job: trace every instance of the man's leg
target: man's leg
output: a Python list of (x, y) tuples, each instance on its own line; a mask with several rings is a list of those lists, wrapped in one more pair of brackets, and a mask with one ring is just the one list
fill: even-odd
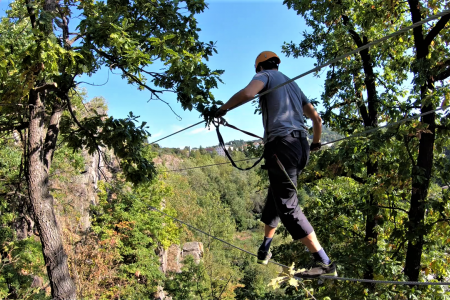
[(320, 244), (314, 231), (308, 235), (300, 240), (308, 249), (310, 253), (314, 253), (318, 252), (322, 248)]
[(265, 227), (265, 237), (269, 238), (273, 238), (274, 235), (276, 230), (276, 226), (275, 228), (270, 226), (266, 224)]
[(297, 192), (296, 188), (297, 184), (297, 175), (306, 164), (307, 156), (303, 153), (308, 146), (306, 139), (303, 141), (288, 136), (279, 141), (274, 152), (272, 163), (268, 164), (268, 171), (272, 194), (277, 211), (278, 216), (280, 216), (282, 222), (294, 240), (300, 240), (308, 249), (312, 254), (318, 268), (311, 268), (307, 274), (301, 274), (305, 277), (314, 277), (322, 275), (336, 275), (334, 263), (330, 268), (330, 260), (320, 245), (314, 232), (313, 228), (302, 211), (298, 203)]
[(270, 245), (272, 241), (276, 228), (269, 225), (265, 224), (265, 233), (263, 242), (259, 248), (259, 251), (262, 251), (268, 253), (270, 249)]
[(300, 240), (308, 249), (311, 254), (313, 255), (313, 257), (316, 262), (320, 262), (326, 265), (330, 265), (331, 261), (324, 250), (321, 246), (314, 231), (308, 235)]
[(269, 187), (268, 195), (262, 213), (261, 220), (265, 225), (265, 230), (264, 239), (258, 250), (257, 263), (266, 265), (271, 257), (270, 246), (277, 226), (280, 220), (278, 216), (273, 197), (272, 198), (271, 188)]

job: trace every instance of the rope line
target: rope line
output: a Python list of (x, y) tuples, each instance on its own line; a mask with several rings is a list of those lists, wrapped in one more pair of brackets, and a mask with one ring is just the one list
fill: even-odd
[[(273, 88), (263, 92), (257, 95), (248, 101), (256, 99), (262, 96), (286, 85), (294, 81), (319, 70), (329, 65), (337, 62), (351, 55), (358, 53), (363, 50), (367, 49), (384, 41), (392, 38), (424, 24), (425, 23), (446, 15), (450, 13), (449, 9), (428, 18), (412, 24), (413, 25), (408, 26), (382, 38), (369, 43), (365, 45), (335, 58), (321, 65), (314, 68), (291, 79)], [(205, 121), (201, 121), (197, 123), (187, 127), (169, 135), (150, 143), (150, 145), (174, 135), (190, 128), (199, 125)]]
[(201, 121), (197, 123), (196, 123), (185, 128), (171, 134), (157, 140), (150, 143), (150, 145), (162, 140), (163, 140), (169, 137), (179, 133), (193, 127), (198, 125), (204, 122), (205, 121)]
[[(162, 214), (178, 222), (187, 226), (192, 229), (202, 233), (207, 236), (226, 244), (236, 249), (246, 253), (253, 256), (257, 257), (257, 255), (244, 249), (234, 245), (224, 240), (207, 233), (206, 232), (191, 225), (174, 217), (169, 215), (158, 209), (152, 206), (149, 206), (151, 209), (157, 211)], [(284, 265), (271, 260), (270, 261), (270, 262), (276, 265), (283, 267), (288, 267)]]
[(344, 281), (360, 282), (369, 283), (385, 284), (402, 285), (423, 285), (427, 286), (431, 285), (446, 286), (450, 286), (450, 282), (429, 282), (407, 281), (402, 281), (382, 280), (360, 279), (341, 277), (324, 276), (320, 276), (321, 279), (335, 280)]
[(380, 129), (382, 129), (392, 127), (396, 125), (399, 125), (408, 121), (410, 121), (419, 117), (421, 117), (438, 111), (443, 110), (443, 111), (450, 107), (450, 104), (449, 106), (445, 106), (423, 113), (407, 118), (401, 120), (396, 122), (386, 124), (386, 125), (373, 128), (360, 132), (361, 133), (356, 133), (350, 136), (338, 139), (330, 142), (324, 143), (321, 145), (326, 145), (345, 140), (352, 138), (354, 138), (365, 134), (374, 132)]
[(450, 10), (445, 10), (428, 18), (412, 24), (412, 25), (408, 26), (384, 37), (369, 43), (356, 49), (339, 56), (325, 63), (314, 68), (291, 79), (273, 88), (263, 92), (257, 95), (253, 98), (250, 101), (260, 97), (294, 81), (312, 73), (320, 70), (325, 67), (329, 65), (337, 62), (347, 57), (369, 48), (370, 47), (378, 44), (384, 41), (392, 38), (424, 24), (425, 23), (446, 15), (450, 13)]
[[(214, 166), (228, 164), (232, 164), (229, 162), (223, 162), (225, 163), (221, 163), (206, 165), (200, 166), (187, 168), (183, 169), (168, 170), (160, 171), (163, 172), (173, 172), (189, 170), (194, 169), (210, 167)], [(234, 161), (236, 162), (240, 162), (252, 160), (257, 159), (259, 159), (259, 157), (255, 158), (251, 158)]]
[[(407, 118), (397, 121), (398, 122), (389, 123), (383, 126), (373, 128), (342, 138), (332, 141), (320, 144), (323, 146), (341, 141), (350, 139), (366, 134), (374, 132), (378, 130), (387, 128), (395, 126), (432, 113), (439, 111), (449, 109), (450, 105), (448, 106), (443, 106), (433, 110), (426, 112)], [(193, 169), (204, 168), (218, 165), (231, 164), (229, 161), (224, 163), (220, 163), (207, 165), (188, 168), (183, 169), (167, 170), (161, 172), (173, 172), (189, 170)], [(259, 159), (259, 156), (254, 158), (250, 158), (236, 161), (237, 162)], [(447, 85), (443, 87), (447, 87)]]
[[(360, 279), (341, 277), (325, 276), (321, 276), (318, 278), (322, 279), (333, 280), (346, 281), (361, 282), (383, 284), (406, 285), (429, 285), (450, 286), (450, 282), (428, 282), (406, 281), (396, 281), (382, 280)], [(187, 226), (192, 229), (197, 231), (207, 236), (219, 241), (232, 247), (238, 250), (246, 253), (255, 257), (257, 257), (257, 255), (244, 249), (234, 245), (224, 240), (212, 235), (185, 222), (165, 213), (162, 211), (150, 205), (149, 208), (158, 212), (178, 222)], [(277, 265), (284, 268), (290, 268), (285, 265), (272, 260), (269, 260), (270, 263)], [(298, 280), (302, 280), (304, 279), (297, 277), (293, 277)]]

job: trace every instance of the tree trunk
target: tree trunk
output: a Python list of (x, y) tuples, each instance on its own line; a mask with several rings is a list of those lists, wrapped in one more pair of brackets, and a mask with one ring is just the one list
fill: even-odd
[[(408, 241), (404, 273), (411, 281), (417, 281), (421, 268), (421, 256), (423, 251), (424, 237), (428, 233), (424, 225), (425, 215), (425, 205), (430, 181), (433, 162), (433, 153), (435, 134), (435, 113), (430, 114), (422, 117), (422, 122), (428, 124), (432, 133), (422, 133), (419, 145), (419, 153), (416, 166), (412, 169), (412, 190), (410, 208), (408, 215), (409, 219), (407, 237), (408, 235)], [(431, 104), (422, 108), (422, 113), (432, 110)], [(421, 180), (417, 180), (417, 176), (425, 177)]]
[[(44, 124), (45, 110), (39, 93), (31, 89), (29, 98), (30, 106), (30, 117), (28, 137), (28, 161), (27, 176), (29, 197), (42, 245), (44, 258), (46, 265), (52, 293), (52, 298), (56, 300), (69, 300), (76, 299), (76, 291), (74, 283), (70, 275), (68, 267), (67, 256), (63, 247), (63, 243), (60, 229), (55, 214), (53, 204), (53, 197), (49, 194), (48, 177), (49, 162), (45, 163), (46, 154), (45, 148), (48, 148), (49, 144), (44, 148)], [(55, 132), (49, 127), (49, 134)], [(59, 125), (59, 118), (56, 118), (58, 123), (56, 127)], [(55, 135), (53, 140), (56, 141)], [(53, 122), (55, 120), (52, 115)]]
[[(375, 77), (369, 52), (367, 49), (360, 52), (364, 74), (364, 82), (366, 86), (368, 103), (367, 108), (363, 103), (362, 98), (361, 87), (355, 85), (355, 93), (361, 97), (361, 103), (359, 106), (360, 113), (363, 119), (365, 129), (366, 128), (378, 127), (378, 116), (377, 93), (375, 82)], [(367, 207), (365, 227), (365, 235), (364, 239), (367, 249), (367, 262), (364, 273), (364, 279), (373, 279), (373, 266), (370, 259), (378, 250), (377, 244), (378, 234), (375, 230), (377, 223), (377, 216), (379, 211), (376, 199), (372, 193), (367, 201)], [(370, 151), (367, 151), (368, 160), (366, 164), (367, 177), (378, 174), (378, 162), (370, 162)], [(368, 43), (366, 36), (362, 38), (353, 30), (348, 30), (351, 36), (357, 46), (360, 47)], [(344, 24), (349, 22), (348, 17), (344, 16)], [(372, 284), (368, 284), (370, 289), (374, 289), (376, 285)]]
[[(421, 118), (422, 122), (429, 125), (429, 130), (433, 133), (422, 133), (419, 145), (419, 153), (416, 165), (412, 169), (412, 190), (410, 208), (408, 215), (409, 219), (407, 236), (408, 240), (405, 263), (404, 274), (408, 277), (410, 281), (417, 281), (421, 270), (421, 256), (423, 251), (424, 237), (427, 233), (424, 226), (425, 214), (425, 202), (427, 197), (433, 162), (433, 151), (435, 135), (435, 113), (432, 113)], [(413, 31), (416, 54), (416, 61), (424, 60), (429, 53), (428, 46), (425, 42), (422, 26), (417, 26)], [(421, 21), (420, 5), (418, 0), (408, 0), (413, 23)], [(425, 98), (428, 87), (426, 83), (421, 86), (421, 99)], [(432, 105), (422, 106), (421, 113), (429, 111), (433, 109)], [(422, 176), (422, 180), (418, 180), (418, 176)], [(421, 71), (417, 70), (415, 75)]]

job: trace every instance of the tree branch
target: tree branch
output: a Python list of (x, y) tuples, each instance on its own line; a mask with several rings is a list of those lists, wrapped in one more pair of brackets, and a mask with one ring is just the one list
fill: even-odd
[[(363, 46), (363, 42), (357, 32), (352, 29), (348, 29), (348, 31), (352, 37), (352, 38), (358, 47), (358, 48), (362, 46)], [(349, 26), (349, 17), (345, 15), (342, 15), (343, 23), (345, 26)]]
[(395, 210), (399, 210), (405, 212), (407, 214), (409, 213), (404, 209), (397, 207), (391, 207), (379, 205), (377, 205), (377, 207), (382, 208), (390, 209)]
[(366, 179), (365, 181), (364, 179), (357, 176), (353, 174), (349, 177), (359, 183), (364, 184), (366, 183)]
[(439, 19), (439, 20), (436, 24), (426, 36), (424, 40), (426, 46), (429, 46), (433, 40), (439, 33), (441, 30), (445, 28), (445, 26), (450, 19), (450, 14), (447, 14)]
[(450, 218), (445, 218), (447, 219), (440, 219), (432, 223), (431, 223), (427, 225), (432, 226), (440, 222), (449, 222), (450, 220)]
[(76, 36), (69, 40), (66, 40), (66, 42), (69, 46), (73, 46), (71, 45), (80, 38), (84, 36), (83, 35), (78, 33)]
[[(157, 100), (158, 100), (168, 105), (171, 110), (180, 121), (182, 119), (172, 108), (169, 103), (165, 101), (160, 98), (159, 94), (163, 93), (166, 90), (157, 90), (153, 89), (147, 85), (145, 84), (134, 75), (124, 69), (124, 67), (119, 64), (113, 56), (106, 53), (98, 49), (94, 48), (93, 48), (96, 52), (105, 58), (106, 58), (112, 62), (130, 79), (134, 82), (148, 90), (151, 94), (151, 97), (149, 101), (152, 100), (153, 96), (155, 96)], [(139, 68), (140, 71), (154, 77), (161, 76), (163, 76), (158, 73), (150, 72), (145, 70), (141, 68)]]
[(32, 28), (34, 29), (36, 26), (36, 20), (35, 11), (31, 6), (31, 2), (30, 0), (26, 0), (26, 4), (28, 13), (30, 18)]
[(409, 141), (407, 136), (405, 136), (404, 139), (405, 146), (409, 157), (413, 166), (416, 166), (415, 161), (410, 150), (409, 145)]
[(15, 130), (20, 131), (24, 129), (28, 128), (29, 124), (29, 122), (23, 122), (16, 125), (12, 125), (9, 127), (0, 128), (0, 132), (6, 132)]
[(36, 92), (41, 92), (49, 90), (56, 90), (57, 88), (57, 84), (54, 82), (52, 83), (45, 84), (39, 87), (34, 88), (33, 90)]
[(448, 68), (437, 75), (433, 77), (435, 83), (435, 81), (440, 81), (444, 80), (450, 76), (450, 68)]
[(110, 55), (103, 51), (96, 48), (93, 48), (99, 55), (109, 60), (127, 76), (134, 82), (150, 91), (158, 100), (161, 100), (157, 93), (162, 93), (162, 91), (157, 90), (153, 89), (139, 80), (136, 76), (132, 74), (125, 70), (123, 66), (118, 62), (116, 58), (111, 55)]

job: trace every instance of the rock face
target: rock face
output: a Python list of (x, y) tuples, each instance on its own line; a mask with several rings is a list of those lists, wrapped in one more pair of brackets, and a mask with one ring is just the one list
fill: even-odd
[(203, 251), (203, 244), (200, 242), (188, 242), (183, 245), (183, 249), (182, 256), (184, 258), (190, 255), (193, 256), (195, 262), (198, 264), (203, 256), (204, 249)]
[[(189, 242), (184, 244), (182, 248), (177, 244), (173, 244), (166, 250), (161, 247), (157, 252), (160, 258), (160, 269), (165, 275), (169, 272), (173, 272), (180, 273), (183, 265), (182, 260), (188, 256), (193, 256), (195, 262), (198, 263), (200, 262), (203, 255), (204, 250), (202, 242)], [(161, 286), (158, 286), (158, 290), (154, 295), (155, 299), (162, 300), (172, 300), (172, 297), (168, 296)]]
[(181, 250), (179, 245), (175, 244), (171, 245), (167, 251), (167, 271), (172, 272), (177, 272), (177, 273), (181, 272), (181, 266), (182, 268), (181, 259)]
[(184, 258), (190, 255), (193, 256), (195, 262), (199, 263), (203, 255), (204, 250), (202, 242), (188, 242), (183, 245), (183, 248), (176, 244), (171, 245), (167, 250), (163, 249), (162, 247), (158, 249), (157, 253), (160, 259), (160, 270), (165, 274), (168, 272), (175, 272), (180, 273), (183, 265), (182, 262)]
[(80, 224), (83, 231), (87, 230), (91, 226), (90, 222), (89, 205), (97, 205), (96, 200), (97, 183), (101, 178), (101, 174), (99, 170), (99, 166), (104, 168), (104, 163), (102, 158), (97, 155), (88, 155), (86, 151), (82, 151), (86, 162), (85, 167), (85, 172), (81, 174), (79, 179), (80, 183), (79, 194), (79, 199), (84, 199), (84, 201), (80, 201)]

